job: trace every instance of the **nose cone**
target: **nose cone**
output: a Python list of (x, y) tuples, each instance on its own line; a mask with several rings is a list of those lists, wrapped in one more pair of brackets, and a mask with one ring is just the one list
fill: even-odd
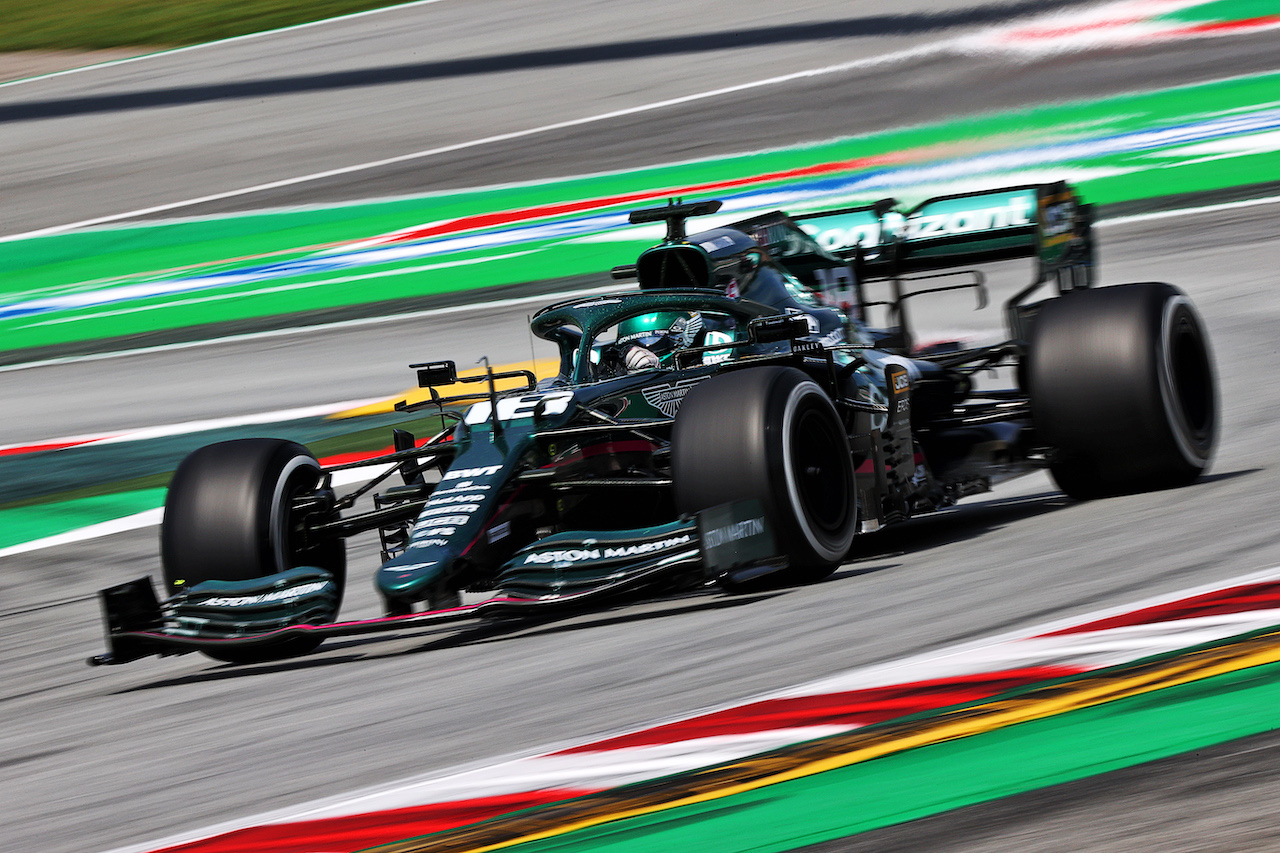
[(430, 591), (445, 573), (450, 561), (446, 554), (433, 555), (411, 550), (384, 564), (377, 573), (375, 580), (377, 590), (385, 599), (409, 603), (424, 600)]

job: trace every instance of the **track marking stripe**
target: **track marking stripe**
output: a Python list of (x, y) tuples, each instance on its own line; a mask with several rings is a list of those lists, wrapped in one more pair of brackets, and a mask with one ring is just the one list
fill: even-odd
[[(621, 199), (638, 200), (701, 191), (710, 185), (696, 185), (682, 189), (672, 188), (461, 217), (343, 245), (338, 249), (293, 259), (173, 278), (126, 277), (119, 282), (92, 290), (24, 298), (0, 307), (0, 319), (34, 318), (59, 311), (92, 312), (31, 322), (26, 329), (289, 290), (323, 287), (367, 277), (397, 276), (443, 267), (484, 262), (512, 255), (491, 255), (418, 266), (404, 265), (465, 251), (492, 251), (552, 241), (644, 240), (643, 229), (627, 229), (625, 214), (611, 209)], [(1181, 146), (1218, 143), (1225, 139), (1280, 135), (1280, 109), (1263, 109), (1229, 117), (1217, 116), (1139, 130), (1110, 133), (1088, 139), (1034, 145), (914, 166), (900, 165), (920, 158), (927, 149), (911, 149), (889, 157), (827, 163), (804, 169), (762, 174), (732, 182), (740, 191), (727, 193), (722, 218), (731, 219), (779, 207), (812, 209), (817, 198), (828, 208), (874, 190), (886, 192), (903, 183), (953, 182), (1019, 167), (1027, 168)], [(116, 304), (313, 276), (323, 277), (301, 283), (106, 310)], [(803, 175), (807, 180), (782, 188), (764, 189), (780, 177), (794, 178)], [(389, 264), (397, 267), (356, 276), (338, 273)], [(855, 166), (878, 165), (883, 168), (842, 175), (850, 162)], [(1256, 150), (1270, 150), (1270, 142)]]
[(0, 549), (0, 558), (18, 555), (44, 549), (68, 545), (116, 534), (158, 525), (161, 521), (164, 510), (157, 508), (122, 517)]
[(1094, 223), (1095, 227), (1104, 227), (1133, 224), (1170, 218), (1246, 208), (1256, 206), (1280, 203), (1280, 196), (1270, 196), (1261, 198), (1232, 201), (1164, 211), (1119, 216), (1100, 220)]
[(548, 303), (560, 300), (627, 289), (625, 282), (606, 286), (551, 293), (533, 296), (502, 299), (394, 314), (239, 334), (187, 342), (76, 356), (71, 356), (0, 366), (0, 373), (77, 363), (184, 350), (208, 346), (259, 340), (413, 320), (446, 316), (469, 311), (497, 310), (525, 305)]
[(1241, 613), (1280, 608), (1280, 582), (1253, 584), (1214, 591), (1168, 603), (1134, 610), (1121, 614), (1062, 628), (1033, 638), (1038, 639), (1104, 631), (1137, 626), (1145, 624)]
[[(502, 299), (403, 313), (224, 336), (202, 340), (83, 355), (61, 357), (0, 366), (0, 373), (174, 351), (313, 333), (449, 315), (467, 311), (484, 311), (554, 301), (578, 296), (604, 293), (619, 289), (619, 285), (545, 294), (538, 296)], [(1262, 198), (1236, 201), (1141, 214), (1128, 215), (1098, 220), (1094, 225), (1099, 228), (1140, 223), (1150, 221), (1280, 203), (1280, 195)]]
[(0, 237), (0, 243), (56, 234), (97, 225), (137, 218), (198, 205), (326, 179), (498, 143), (512, 141), (562, 130), (640, 114), (774, 85), (914, 59), (942, 52), (948, 47), (946, 43), (938, 43), (833, 65), (799, 71), (606, 112), (498, 134), (351, 165), (158, 205)]
[[(155, 508), (34, 540), (0, 548), (0, 558), (83, 542), (116, 534), (160, 525), (163, 519), (163, 508)], [(337, 486), (349, 485), (366, 481), (383, 470), (386, 466), (365, 466), (333, 473), (333, 484)]]
[(63, 449), (80, 446), (102, 440), (98, 437), (87, 437), (78, 439), (67, 439), (47, 441), (31, 444), (20, 444), (0, 446), (0, 457)]
[(379, 853), (486, 853), (520, 844), (555, 837), (607, 823), (706, 802), (821, 773), (895, 753), (965, 737), (1253, 667), (1280, 662), (1280, 635), (1272, 633), (1168, 660), (1131, 664), (1064, 683), (1051, 684), (921, 721), (909, 721), (836, 736), (642, 786), (611, 790), (473, 826), (372, 848)]
[(184, 422), (103, 433), (89, 434), (7, 445), (0, 445), (0, 456), (9, 456), (90, 445), (101, 445), (152, 439), (227, 428), (323, 417), (379, 402), (383, 398), (364, 398), (355, 400), (244, 415)]

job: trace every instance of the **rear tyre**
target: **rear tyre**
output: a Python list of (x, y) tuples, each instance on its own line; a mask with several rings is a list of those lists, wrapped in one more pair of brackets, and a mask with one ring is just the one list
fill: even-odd
[[(170, 484), (161, 531), (161, 552), (165, 581), (170, 592), (209, 580), (236, 581), (269, 576), (299, 566), (316, 566), (333, 574), (340, 596), (345, 583), (345, 543), (336, 539), (304, 547), (296, 530), (291, 508), (296, 497), (316, 489), (322, 472), (318, 462), (302, 444), (276, 439), (243, 439), (214, 444), (196, 450), (181, 463)], [(318, 638), (294, 637), (270, 645), (204, 652), (212, 658), (235, 663), (259, 662), (311, 652), (321, 642)]]
[(856, 531), (856, 496), (853, 467), (846, 433), (830, 399), (815, 382), (793, 367), (759, 367), (718, 375), (699, 384), (684, 398), (672, 431), (672, 464), (676, 507), (683, 514), (690, 514), (719, 505), (749, 499), (759, 500), (779, 546), (791, 565), (782, 573), (769, 576), (769, 580), (793, 583), (815, 582), (831, 574), (847, 554)]
[(1163, 283), (1142, 283), (1071, 292), (1043, 304), (1035, 319), (1024, 372), (1038, 438), (1055, 450), (1050, 470), (1059, 487), (1071, 497), (1086, 499), (1179, 486), (1192, 482), (1207, 468), (1216, 442), (1219, 418), (1217, 384), (1206, 331), (1189, 298), (1178, 288)]

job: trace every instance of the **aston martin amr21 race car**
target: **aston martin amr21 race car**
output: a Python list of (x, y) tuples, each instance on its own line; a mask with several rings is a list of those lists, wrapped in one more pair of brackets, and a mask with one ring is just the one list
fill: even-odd
[[(91, 659), (97, 665), (198, 650), (226, 662), (262, 661), (308, 652), (326, 638), (479, 618), (522, 616), (595, 606), (618, 595), (717, 586), (727, 593), (823, 579), (846, 559), (859, 536), (943, 508), (1017, 474), (1045, 467), (1066, 494), (1084, 499), (1189, 484), (1207, 467), (1219, 420), (1214, 370), (1205, 328), (1187, 296), (1169, 284), (1141, 283), (1095, 288), (1091, 212), (1067, 185), (1032, 185), (932, 199), (908, 211), (892, 202), (794, 217), (776, 212), (687, 235), (686, 219), (717, 212), (720, 202), (675, 203), (630, 214), (632, 223), (666, 223), (666, 238), (613, 276), (638, 281), (638, 289), (559, 302), (532, 317), (532, 333), (559, 347), (558, 375), (546, 380), (518, 370), (462, 378), (449, 360), (412, 366), (429, 398), (400, 408), (438, 410), (448, 426), (426, 440), (397, 429), (392, 453), (356, 465), (384, 464), (383, 473), (349, 494), (337, 495), (331, 477), (345, 465), (323, 467), (301, 444), (266, 438), (225, 442), (198, 449), (180, 465), (170, 486), (161, 533), (165, 599), (147, 577), (101, 591), (110, 652)], [(982, 279), (957, 269), (1017, 256), (1034, 258), (1034, 279), (1004, 305), (1008, 338), (994, 345), (916, 347), (908, 307), (924, 294), (970, 288), (985, 296)], [(345, 537), (377, 530), (385, 559), (374, 580), (385, 606), (382, 618), (335, 622), (346, 579)], [(1012, 387), (978, 390), (976, 373), (1005, 367)], [(461, 592), (488, 594), (478, 603), (461, 604)], [(872, 310), (888, 318), (880, 328), (866, 322)], [(886, 299), (869, 299), (872, 283), (889, 293)]]

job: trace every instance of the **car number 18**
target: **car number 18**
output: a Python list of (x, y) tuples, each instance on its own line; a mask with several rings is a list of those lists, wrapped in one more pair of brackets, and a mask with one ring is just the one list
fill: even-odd
[[(536, 414), (552, 416), (564, 414), (575, 397), (571, 391), (558, 391), (544, 394), (529, 394), (516, 397), (508, 397), (497, 400), (497, 412), (499, 421), (504, 422), (525, 418), (532, 418)], [(488, 422), (492, 414), (493, 407), (489, 401), (483, 401), (472, 406), (467, 412), (464, 419), (468, 425), (476, 425)]]

